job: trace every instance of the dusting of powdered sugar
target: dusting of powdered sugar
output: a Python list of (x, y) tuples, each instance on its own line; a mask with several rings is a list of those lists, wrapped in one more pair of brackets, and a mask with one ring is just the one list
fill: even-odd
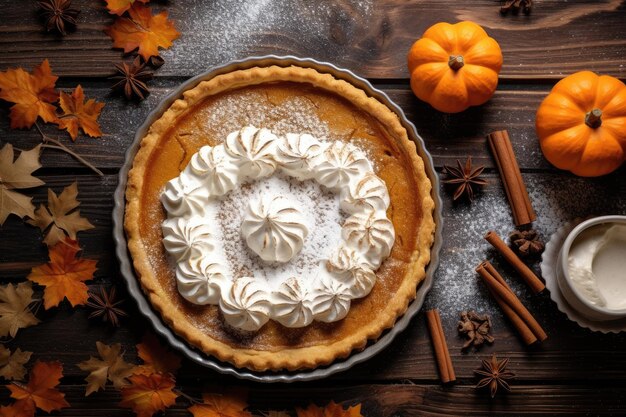
[(302, 134), (307, 133), (312, 135), (321, 141), (327, 140), (329, 135), (329, 128), (326, 122), (320, 120), (316, 113), (315, 103), (305, 97), (294, 97), (275, 105), (269, 105), (265, 94), (257, 91), (242, 90), (233, 92), (219, 99), (219, 104), (200, 110), (200, 118), (204, 120), (205, 128), (214, 132), (217, 140), (224, 140), (228, 134), (249, 125), (270, 129), (275, 135), (283, 135), (287, 133), (297, 132)]
[[(304, 281), (316, 278), (320, 268), (325, 268), (326, 261), (338, 247), (341, 241), (341, 227), (346, 217), (339, 207), (339, 195), (326, 190), (313, 180), (301, 181), (275, 172), (274, 175), (244, 185), (230, 192), (216, 203), (216, 218), (222, 233), (221, 248), (226, 255), (226, 261), (235, 279), (245, 276), (250, 276), (267, 281), (273, 290), (281, 283), (292, 277), (296, 277)], [(247, 207), (252, 202), (260, 200), (262, 196), (280, 196), (288, 199), (303, 215), (309, 233), (300, 252), (288, 263), (267, 263), (248, 248), (241, 229)]]
[[(262, 53), (290, 53), (306, 51), (321, 51), (325, 57), (342, 56), (345, 48), (358, 42), (360, 33), (355, 33), (356, 22), (368, 21), (373, 11), (373, 0), (348, 0), (341, 2), (298, 0), (187, 0), (178, 7), (167, 8), (178, 29), (185, 38), (185, 42), (174, 42), (172, 48), (161, 52), (167, 62), (174, 62), (178, 71), (196, 73), (210, 66), (228, 61)], [(284, 49), (278, 51), (269, 45), (284, 45)]]
[[(425, 308), (438, 308), (448, 327), (454, 328), (460, 311), (470, 309), (492, 314), (498, 323), (502, 321), (502, 314), (498, 306), (488, 293), (475, 271), (476, 266), (484, 260), (488, 260), (500, 271), (507, 282), (533, 314), (554, 311), (549, 308), (541, 308), (542, 304), (551, 303), (547, 295), (534, 296), (518, 275), (483, 238), (487, 230), (495, 230), (503, 240), (508, 241), (508, 236), (514, 229), (510, 208), (499, 178), (496, 174), (488, 174), (488, 191), (477, 196), (472, 204), (452, 204), (449, 190), (441, 189), (444, 206), (444, 237), (439, 266), (434, 278), (433, 288), (426, 298)], [(626, 195), (626, 180), (617, 180), (617, 184), (590, 181), (563, 173), (546, 175), (523, 175), (537, 219), (532, 225), (546, 242), (559, 227), (579, 217), (626, 213), (626, 198), (619, 197), (621, 189), (622, 196)], [(528, 264), (540, 276), (540, 258)], [(553, 317), (537, 317), (544, 323), (551, 323)]]

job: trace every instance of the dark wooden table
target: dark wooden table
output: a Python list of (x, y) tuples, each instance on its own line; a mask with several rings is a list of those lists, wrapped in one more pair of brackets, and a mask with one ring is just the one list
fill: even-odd
[[(106, 175), (98, 177), (67, 155), (45, 150), (38, 175), (56, 192), (78, 179), (82, 212), (97, 228), (79, 235), (86, 257), (98, 260), (98, 271), (91, 285), (121, 283), (113, 246), (111, 214), (118, 170), (136, 129), (151, 109), (172, 89), (191, 76), (230, 59), (271, 53), (289, 54), (329, 61), (367, 77), (403, 108), (425, 140), (438, 169), (470, 154), (476, 163), (486, 165), (489, 184), (472, 205), (454, 204), (444, 189), (445, 237), (440, 266), (425, 306), (439, 307), (459, 382), (451, 387), (441, 387), (422, 313), (388, 349), (370, 361), (324, 381), (291, 385), (253, 384), (226, 377), (185, 361), (176, 381), (182, 390), (194, 394), (216, 385), (243, 385), (249, 388), (253, 410), (285, 409), (315, 401), (320, 404), (333, 400), (351, 404), (362, 401), (364, 416), (454, 415), (562, 415), (589, 414), (626, 415), (626, 335), (593, 333), (568, 320), (546, 294), (533, 297), (481, 238), (486, 229), (494, 229), (504, 236), (513, 226), (498, 174), (485, 142), (485, 135), (494, 130), (508, 128), (538, 216), (536, 227), (546, 239), (562, 224), (579, 216), (626, 213), (626, 168), (600, 179), (583, 179), (554, 169), (543, 159), (534, 130), (535, 109), (558, 79), (583, 68), (626, 79), (626, 5), (619, 1), (536, 0), (531, 16), (500, 16), (497, 1), (367, 1), (347, 0), (317, 3), (301, 0), (235, 2), (191, 0), (157, 2), (156, 7), (167, 8), (182, 35), (170, 50), (161, 52), (166, 63), (156, 74), (149, 99), (134, 105), (109, 94), (111, 66), (122, 58), (101, 29), (112, 22), (101, 1), (73, 1), (82, 9), (77, 32), (60, 39), (42, 31), (35, 14), (35, 2), (0, 0), (0, 70), (20, 66), (30, 69), (47, 57), (63, 89), (82, 84), (88, 96), (107, 103), (100, 119), (105, 135), (97, 140), (85, 137), (67, 145), (97, 165)], [(456, 115), (442, 115), (414, 97), (409, 88), (405, 59), (408, 48), (429, 26), (439, 21), (453, 22), (467, 18), (484, 26), (503, 48), (504, 63), (497, 92), (488, 104)], [(118, 409), (119, 394), (112, 389), (84, 398), (86, 374), (75, 365), (96, 352), (95, 341), (121, 342), (134, 360), (134, 348), (148, 324), (129, 299), (125, 306), (131, 315), (117, 331), (88, 320), (85, 308), (71, 309), (66, 305), (39, 314), (42, 324), (21, 331), (8, 347), (34, 351), (33, 359), (60, 360), (66, 369), (61, 388), (73, 407), (58, 413), (65, 416), (130, 416), (131, 411)], [(484, 258), (493, 259), (513, 282), (514, 289), (545, 328), (550, 338), (539, 346), (526, 348), (478, 281), (473, 269)], [(12, 216), (0, 230), (0, 275), (3, 283), (23, 281), (31, 268), (47, 260), (39, 231)], [(511, 358), (510, 367), (517, 375), (512, 392), (492, 400), (483, 392), (475, 392), (473, 370), (492, 352)], [(473, 308), (492, 314), (496, 343), (477, 352), (462, 353), (456, 326), (459, 310)], [(41, 140), (35, 130), (9, 130), (8, 104), (0, 104), (0, 141), (29, 149)], [(185, 416), (188, 403), (183, 399), (165, 413), (169, 416)], [(45, 201), (46, 186), (29, 192), (37, 203)], [(1, 403), (8, 402), (8, 390), (0, 389)]]

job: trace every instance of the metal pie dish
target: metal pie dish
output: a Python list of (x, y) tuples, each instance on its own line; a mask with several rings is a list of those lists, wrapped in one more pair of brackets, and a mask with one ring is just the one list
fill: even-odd
[[(321, 379), (346, 370), (373, 357), (391, 344), (397, 335), (407, 328), (411, 320), (421, 309), (426, 295), (432, 286), (434, 274), (439, 262), (439, 254), (442, 244), (442, 203), (439, 193), (439, 182), (431, 155), (426, 151), (424, 141), (418, 134), (415, 127), (406, 117), (401, 108), (391, 101), (385, 93), (374, 88), (367, 80), (356, 75), (349, 70), (341, 69), (329, 63), (289, 56), (270, 56), (252, 57), (216, 67), (183, 83), (165, 98), (148, 116), (145, 121), (136, 132), (134, 139), (126, 153), (125, 161), (119, 172), (119, 181), (114, 196), (113, 225), (113, 234), (116, 247), (116, 255), (120, 263), (121, 273), (125, 280), (130, 294), (136, 301), (140, 312), (151, 322), (156, 332), (166, 338), (170, 345), (198, 364), (222, 373), (244, 379), (259, 382), (281, 382), (286, 383)], [(434, 240), (431, 250), (431, 259), (426, 269), (426, 276), (417, 289), (416, 297), (411, 303), (403, 316), (399, 317), (393, 327), (387, 330), (376, 341), (370, 341), (364, 349), (352, 352), (347, 358), (339, 359), (329, 365), (308, 370), (296, 371), (258, 372), (243, 368), (238, 368), (229, 363), (221, 361), (191, 346), (164, 323), (159, 314), (153, 310), (142, 289), (133, 267), (124, 229), (125, 195), (128, 174), (140, 144), (150, 127), (171, 105), (174, 101), (182, 97), (183, 93), (201, 82), (232, 71), (273, 65), (285, 67), (293, 65), (306, 68), (312, 68), (321, 73), (328, 73), (338, 79), (344, 80), (361, 89), (369, 96), (377, 99), (397, 114), (410, 139), (416, 143), (417, 152), (423, 160), (426, 173), (432, 184), (431, 194), (435, 204), (433, 216), (436, 225)]]

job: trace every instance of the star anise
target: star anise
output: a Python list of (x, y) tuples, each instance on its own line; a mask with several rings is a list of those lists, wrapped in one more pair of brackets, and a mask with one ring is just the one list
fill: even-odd
[(486, 387), (489, 387), (491, 397), (494, 398), (496, 394), (498, 387), (501, 387), (507, 391), (510, 391), (510, 387), (507, 381), (515, 377), (514, 373), (506, 370), (509, 360), (508, 358), (498, 361), (495, 354), (493, 354), (490, 360), (482, 360), (482, 369), (475, 370), (474, 372), (482, 377), (475, 388), (478, 389)]
[(532, 0), (506, 0), (504, 4), (501, 7), (500, 12), (504, 15), (511, 11), (515, 14), (519, 13), (520, 8), (526, 15), (530, 14), (532, 7)]
[(490, 317), (486, 314), (482, 315), (473, 310), (469, 311), (464, 311), (460, 313), (461, 319), (458, 323), (458, 332), (465, 335), (467, 339), (462, 348), (462, 349), (466, 349), (473, 345), (477, 349), (486, 342), (490, 344), (494, 342), (495, 339), (489, 334), (491, 327)]
[(131, 64), (124, 62), (114, 65), (117, 72), (115, 76), (110, 77), (110, 79), (117, 81), (111, 88), (114, 90), (122, 91), (125, 96), (128, 100), (135, 98), (142, 100), (149, 94), (149, 88), (145, 82), (153, 78), (153, 72), (146, 68), (146, 63), (142, 63), (140, 57), (136, 57)]
[(55, 30), (62, 35), (66, 35), (68, 29), (73, 29), (76, 25), (76, 20), (80, 10), (71, 7), (71, 0), (42, 0), (38, 2), (39, 6), (39, 12), (42, 18), (45, 22), (45, 26), (47, 31)]
[(487, 181), (480, 177), (484, 169), (484, 166), (480, 166), (476, 168), (472, 168), (471, 157), (468, 157), (464, 167), (462, 166), (460, 161), (457, 159), (457, 167), (444, 166), (443, 172), (450, 177), (442, 181), (445, 184), (457, 185), (453, 198), (455, 201), (465, 194), (471, 203), (475, 194), (474, 187), (487, 185)]
[(116, 290), (115, 285), (111, 287), (108, 293), (102, 285), (99, 289), (99, 294), (90, 291), (87, 306), (91, 307), (94, 310), (89, 314), (89, 318), (102, 317), (103, 322), (109, 321), (113, 326), (118, 327), (119, 325), (119, 318), (127, 315), (127, 313), (118, 306), (125, 300), (116, 300)]
[(513, 246), (521, 257), (535, 256), (541, 254), (545, 247), (543, 242), (541, 241), (537, 232), (531, 229), (532, 230), (516, 230), (510, 234), (509, 238)]

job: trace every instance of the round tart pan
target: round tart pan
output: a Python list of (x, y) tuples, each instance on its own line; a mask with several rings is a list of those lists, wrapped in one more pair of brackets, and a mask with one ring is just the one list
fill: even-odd
[[(433, 276), (439, 261), (439, 253), (442, 243), (442, 203), (439, 194), (439, 183), (430, 154), (426, 151), (423, 139), (418, 135), (414, 125), (407, 119), (401, 108), (391, 101), (385, 93), (376, 89), (366, 80), (345, 69), (341, 69), (329, 63), (289, 56), (270, 56), (252, 57), (243, 60), (233, 61), (225, 65), (216, 67), (183, 83), (170, 94), (152, 111), (136, 133), (133, 141), (126, 153), (125, 162), (119, 173), (119, 183), (114, 195), (113, 223), (114, 227), (113, 234), (122, 275), (126, 281), (129, 292), (136, 301), (140, 312), (147, 317), (154, 327), (155, 331), (167, 339), (170, 345), (195, 362), (213, 370), (240, 378), (260, 382), (289, 382), (317, 380), (348, 369), (357, 364), (369, 359), (387, 347), (399, 333), (406, 329), (411, 319), (418, 313), (432, 284)], [(160, 316), (154, 311), (145, 296), (135, 275), (129, 253), (124, 229), (125, 193), (127, 177), (140, 143), (154, 121), (158, 119), (183, 92), (190, 89), (200, 82), (228, 72), (255, 67), (263, 67), (273, 65), (288, 67), (292, 65), (314, 69), (322, 73), (328, 73), (339, 79), (347, 81), (383, 103), (398, 115), (409, 136), (416, 144), (418, 153), (423, 160), (426, 172), (432, 183), (432, 197), (435, 203), (433, 216), (436, 225), (434, 241), (431, 251), (431, 260), (426, 270), (426, 277), (417, 290), (416, 298), (409, 306), (405, 314), (396, 321), (395, 325), (375, 341), (369, 343), (363, 350), (353, 352), (349, 357), (338, 360), (330, 365), (310, 370), (287, 372), (256, 372), (223, 362), (192, 347), (165, 325)]]

